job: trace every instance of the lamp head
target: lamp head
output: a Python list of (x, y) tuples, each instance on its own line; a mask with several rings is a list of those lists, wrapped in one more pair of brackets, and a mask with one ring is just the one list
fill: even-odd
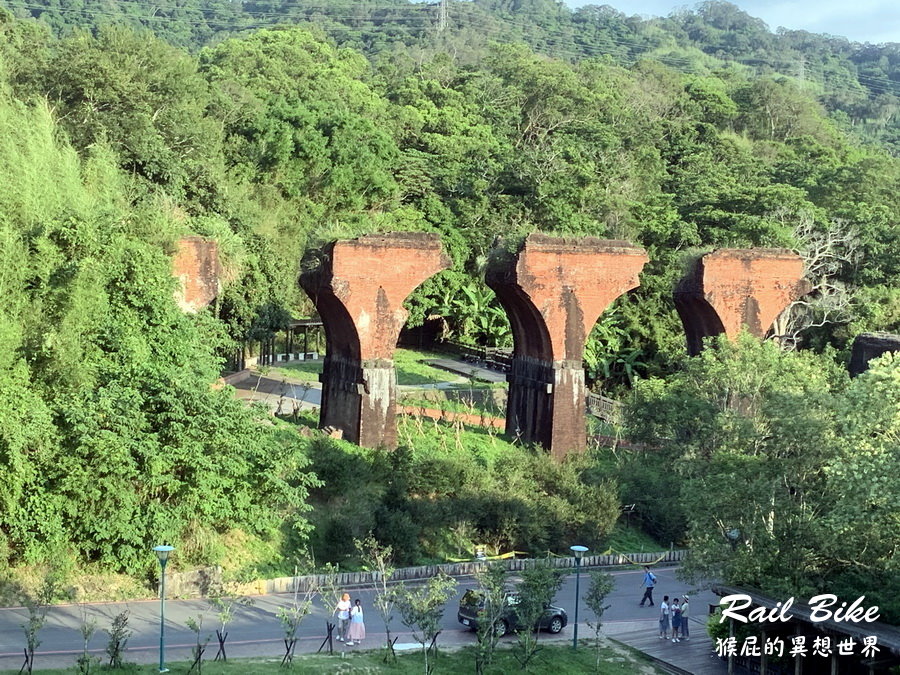
[(570, 546), (570, 550), (574, 553), (576, 560), (581, 560), (583, 554), (589, 550), (587, 547), (580, 545), (574, 545)]
[(161, 565), (165, 565), (168, 559), (169, 555), (174, 549), (174, 547), (169, 545), (160, 545), (153, 548)]

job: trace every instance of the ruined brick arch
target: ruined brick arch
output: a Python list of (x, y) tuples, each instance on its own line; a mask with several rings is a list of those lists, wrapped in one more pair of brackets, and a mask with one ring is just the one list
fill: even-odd
[(810, 291), (810, 283), (804, 279), (804, 260), (798, 255), (786, 249), (751, 248), (747, 249), (720, 249), (702, 256), (695, 261), (674, 291), (675, 306), (684, 326), (688, 352), (694, 356), (702, 350), (704, 338), (724, 334), (733, 340), (743, 327), (759, 338), (765, 337), (775, 320), (791, 303)]
[(411, 292), (426, 279), (449, 266), (449, 261), (442, 253), (438, 235), (425, 233), (391, 233), (369, 235), (356, 239), (331, 242), (319, 250), (308, 252), (299, 282), (312, 300), (323, 322), (326, 338), (326, 353), (321, 380), (323, 385), (319, 427), (332, 427), (341, 431), (347, 440), (368, 447), (395, 447), (397, 439), (396, 420), (396, 380), (393, 357), (398, 337), (408, 315), (402, 304)]
[(180, 239), (177, 243), (177, 248), (172, 260), (172, 274), (178, 281), (178, 289), (175, 295), (178, 304), (182, 311), (194, 313), (214, 302), (220, 291), (221, 275), (221, 268), (218, 251), (218, 245), (215, 240), (196, 236), (188, 236)]
[(520, 287), (514, 284), (500, 283), (495, 282), (494, 290), (500, 304), (504, 310), (509, 321), (517, 352), (530, 357), (547, 361), (553, 361), (553, 347), (546, 322), (542, 318), (541, 313), (532, 300)]
[(328, 353), (349, 361), (360, 360), (360, 346), (358, 333), (352, 318), (346, 308), (332, 292), (325, 291), (317, 294), (313, 301), (321, 317), (327, 317), (327, 320), (323, 318), (323, 325)]
[(684, 329), (689, 353), (696, 354), (701, 351), (704, 338), (724, 333), (725, 329), (718, 314), (708, 301), (703, 298), (688, 294), (676, 294), (675, 305)]
[(509, 382), (506, 428), (508, 434), (543, 445), (559, 458), (572, 451), (581, 451), (586, 447), (585, 406), (586, 389), (582, 359), (585, 342), (594, 324), (612, 301), (638, 284), (638, 275), (648, 259), (644, 250), (626, 242), (583, 238), (563, 238), (535, 234), (528, 236), (517, 255), (494, 258), (486, 276), (486, 282), (496, 293), (509, 318), (513, 330), (514, 350)]
[[(594, 324), (613, 300), (639, 285), (638, 276), (648, 259), (644, 250), (626, 242), (583, 238), (561, 238), (535, 234), (528, 236), (517, 254), (493, 258), (485, 278), (510, 320), (514, 341), (506, 422), (507, 433), (546, 446), (556, 458), (585, 448), (585, 385), (582, 359), (585, 343)], [(393, 356), (399, 334), (408, 316), (402, 302), (424, 280), (449, 266), (436, 235), (420, 233), (392, 233), (334, 242), (310, 256), (314, 263), (301, 275), (300, 283), (313, 300), (325, 326), (327, 349), (324, 367), (320, 426), (341, 429), (348, 440), (365, 446), (396, 446), (396, 385)], [(744, 326), (761, 338), (787, 304), (809, 291), (803, 277), (803, 260), (789, 251), (770, 249), (725, 249), (702, 256), (675, 291), (675, 304), (684, 325), (690, 352), (698, 352), (705, 337), (724, 333), (732, 338)]]

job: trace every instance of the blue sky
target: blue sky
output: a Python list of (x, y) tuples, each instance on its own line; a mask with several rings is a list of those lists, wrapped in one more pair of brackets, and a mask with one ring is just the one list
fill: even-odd
[[(891, 42), (900, 43), (900, 0), (818, 0), (814, 2), (807, 0), (741, 0), (732, 2), (749, 14), (764, 20), (772, 31), (780, 27), (843, 36), (855, 41), (876, 43)], [(564, 0), (570, 7), (577, 7), (587, 4), (610, 5), (627, 14), (666, 16), (674, 9), (695, 6), (693, 2), (687, 3), (666, 0)]]

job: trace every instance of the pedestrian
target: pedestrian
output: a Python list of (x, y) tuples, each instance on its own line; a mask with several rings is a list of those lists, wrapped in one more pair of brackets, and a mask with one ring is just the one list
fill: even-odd
[(687, 595), (684, 595), (681, 605), (681, 633), (682, 639), (687, 640), (689, 639), (689, 600)]
[(351, 602), (349, 593), (343, 593), (341, 599), (337, 604), (335, 611), (338, 621), (338, 635), (336, 639), (339, 641), (347, 641), (349, 638), (348, 634), (349, 630)]
[(350, 621), (349, 636), (351, 641), (346, 644), (353, 646), (354, 642), (360, 645), (365, 637), (365, 628), (363, 610), (360, 599), (356, 599), (355, 604), (350, 611)]
[(669, 623), (669, 596), (665, 595), (660, 605), (659, 630), (659, 639), (668, 639)]
[(649, 605), (654, 606), (653, 598), (652, 594), (657, 580), (656, 576), (651, 572), (649, 566), (644, 566), (645, 573), (641, 585), (641, 586), (645, 588), (644, 594), (640, 602), (640, 606), (643, 607), (645, 601), (649, 600)]
[(679, 604), (679, 600), (676, 596), (672, 601), (670, 606), (672, 642), (680, 642), (679, 633), (682, 620), (681, 608)]

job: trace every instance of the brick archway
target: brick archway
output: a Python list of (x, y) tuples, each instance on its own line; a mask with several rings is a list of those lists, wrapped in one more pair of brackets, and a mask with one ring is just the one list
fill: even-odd
[(300, 284), (312, 300), (323, 322), (326, 335), (326, 355), (321, 379), (323, 386), (319, 426), (340, 429), (347, 440), (368, 447), (395, 447), (397, 442), (396, 419), (396, 381), (393, 358), (399, 333), (409, 315), (402, 304), (412, 291), (426, 279), (449, 266), (449, 260), (443, 255), (439, 235), (424, 233), (388, 233), (332, 242), (307, 254)]
[(585, 342), (595, 322), (613, 300), (639, 285), (638, 276), (648, 258), (643, 249), (625, 242), (590, 238), (561, 238), (532, 233), (517, 254), (497, 257), (489, 268), (485, 281), (496, 293), (510, 320), (514, 341), (513, 363), (508, 377), (510, 390), (507, 408), (506, 432), (528, 442), (536, 442), (551, 450), (553, 456), (560, 457), (571, 451), (583, 451), (586, 446), (585, 415), (585, 383), (582, 359)]
[(702, 350), (704, 338), (724, 333), (731, 339), (735, 338), (743, 326), (760, 339), (765, 336), (778, 316), (791, 303), (809, 292), (811, 286), (804, 278), (804, 262), (800, 256), (786, 249), (751, 248), (747, 249), (720, 249), (698, 258), (675, 290), (674, 301), (686, 333), (688, 353), (695, 356)]

